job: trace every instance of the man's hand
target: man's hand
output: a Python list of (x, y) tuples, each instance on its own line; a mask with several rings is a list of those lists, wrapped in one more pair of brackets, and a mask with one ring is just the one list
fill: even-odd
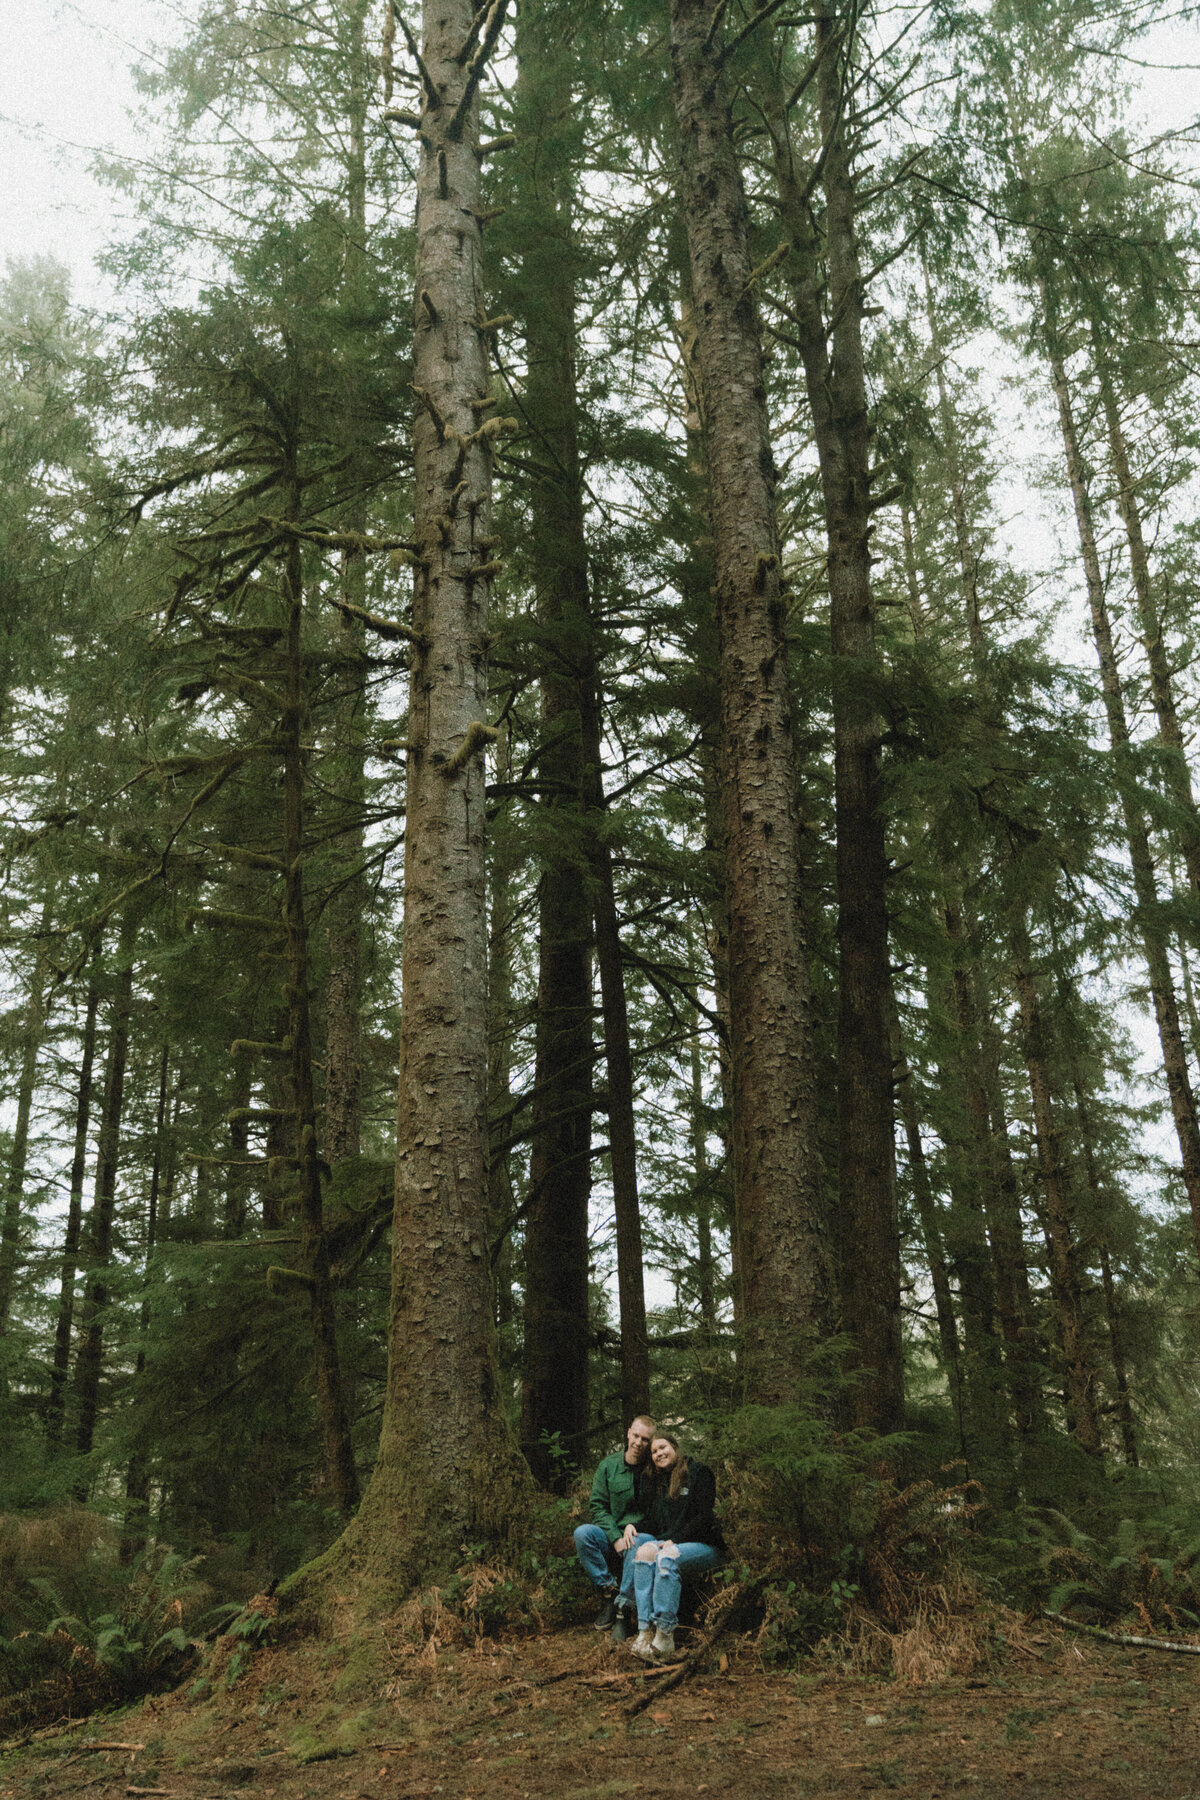
[(630, 1523), (616, 1542), (614, 1547), (619, 1553), (623, 1554), (630, 1549), (637, 1534), (637, 1527)]

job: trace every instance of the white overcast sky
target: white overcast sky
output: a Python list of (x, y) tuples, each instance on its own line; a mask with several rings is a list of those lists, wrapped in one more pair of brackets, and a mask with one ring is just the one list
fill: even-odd
[[(136, 101), (128, 67), (139, 49), (170, 39), (186, 29), (190, 0), (0, 0), (0, 260), (50, 253), (70, 266), (78, 298), (89, 301), (98, 294), (91, 262), (111, 234), (113, 199), (89, 174), (90, 155), (101, 148), (137, 155), (140, 141), (128, 114)], [(1163, 27), (1138, 46), (1138, 54), (1151, 63), (1191, 65), (1174, 72), (1152, 71), (1145, 75), (1148, 124), (1153, 131), (1184, 128), (1200, 114), (1200, 25)]]

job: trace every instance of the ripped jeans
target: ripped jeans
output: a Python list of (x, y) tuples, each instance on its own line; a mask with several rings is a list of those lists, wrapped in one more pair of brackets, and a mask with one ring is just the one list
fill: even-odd
[(696, 1542), (679, 1543), (673, 1552), (658, 1551), (651, 1560), (639, 1560), (639, 1550), (659, 1542), (648, 1535), (640, 1535), (626, 1555), (621, 1586), (621, 1599), (631, 1590), (636, 1603), (639, 1629), (656, 1626), (667, 1632), (673, 1631), (677, 1623), (683, 1575), (688, 1572), (699, 1572), (718, 1567), (723, 1560), (722, 1553), (712, 1545)]

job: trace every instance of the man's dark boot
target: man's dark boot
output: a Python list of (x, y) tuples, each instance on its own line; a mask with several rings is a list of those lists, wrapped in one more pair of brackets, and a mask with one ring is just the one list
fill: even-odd
[(609, 1631), (613, 1625), (616, 1617), (616, 1604), (617, 1588), (603, 1591), (601, 1609), (594, 1622), (594, 1628), (598, 1631)]
[(616, 1616), (610, 1634), (610, 1640), (615, 1645), (625, 1643), (634, 1630), (634, 1616), (631, 1610), (618, 1604), (616, 1611)]

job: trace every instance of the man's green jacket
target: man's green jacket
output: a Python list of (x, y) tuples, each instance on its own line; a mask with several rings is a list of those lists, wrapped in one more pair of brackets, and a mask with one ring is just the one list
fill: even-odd
[(615, 1545), (629, 1524), (642, 1525), (644, 1516), (641, 1494), (641, 1470), (626, 1463), (624, 1452), (617, 1452), (603, 1459), (596, 1470), (590, 1495), (589, 1508), (591, 1520), (604, 1530), (610, 1542)]

